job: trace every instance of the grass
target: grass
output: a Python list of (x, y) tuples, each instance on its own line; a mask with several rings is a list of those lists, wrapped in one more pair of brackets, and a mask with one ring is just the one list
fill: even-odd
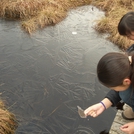
[(132, 0), (81, 0), (0, 0), (0, 17), (2, 18), (19, 20), (21, 24), (22, 29), (26, 31), (27, 33), (32, 34), (32, 33), (38, 31), (36, 30), (42, 29), (49, 25), (54, 25), (58, 23), (64, 19), (67, 15), (67, 13), (70, 9), (85, 5), (91, 5), (91, 4), (104, 11), (105, 13), (105, 17), (98, 20), (96, 25), (94, 28), (100, 33), (109, 33), (108, 39), (112, 42), (117, 45), (121, 48), (125, 49), (133, 43), (134, 43), (133, 41), (131, 41), (125, 37), (119, 35), (117, 30), (117, 26), (120, 19), (123, 15), (129, 11), (132, 11), (134, 6), (134, 1)]
[(45, 27), (49, 25), (54, 25), (63, 20), (67, 15), (68, 10), (75, 8), (79, 6), (87, 5), (91, 4), (91, 1), (93, 0), (1, 0), (0, 3), (0, 17), (2, 18), (19, 20), (21, 23), (22, 28), (28, 33), (30, 34), (34, 32), (39, 29), (43, 29)]
[(17, 125), (16, 120), (14, 114), (8, 111), (5, 106), (3, 102), (3, 101), (0, 100), (0, 134), (15, 134), (15, 132)]

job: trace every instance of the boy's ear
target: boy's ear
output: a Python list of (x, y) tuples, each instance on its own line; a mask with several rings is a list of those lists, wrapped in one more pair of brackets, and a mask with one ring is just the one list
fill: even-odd
[(127, 86), (131, 84), (131, 80), (128, 78), (127, 78), (123, 80), (123, 85)]

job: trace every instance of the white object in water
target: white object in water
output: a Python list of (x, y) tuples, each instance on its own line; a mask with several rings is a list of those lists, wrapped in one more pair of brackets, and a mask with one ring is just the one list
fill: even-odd
[(74, 32), (71, 33), (74, 35), (76, 35), (78, 33), (74, 31)]

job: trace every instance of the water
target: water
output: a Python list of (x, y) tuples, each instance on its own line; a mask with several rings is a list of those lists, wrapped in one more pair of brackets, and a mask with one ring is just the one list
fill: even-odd
[(92, 28), (95, 24), (95, 20), (105, 15), (104, 12), (100, 11), (96, 8), (91, 6), (85, 6), (69, 12), (68, 16), (65, 20), (54, 26), (50, 26), (43, 29), (30, 36), (21, 30), (18, 22), (0, 20), (0, 89), (2, 94), (1, 97), (5, 101), (11, 112), (15, 113), (19, 123), (16, 133), (19, 134), (97, 134), (105, 129), (109, 129), (117, 111), (113, 108), (106, 110), (103, 114), (96, 118), (88, 117), (84, 119), (79, 117), (77, 110), (78, 105), (84, 109), (91, 105), (100, 101), (109, 90), (98, 82), (96, 75), (96, 66), (100, 58), (106, 53), (112, 51), (120, 51), (118, 47), (106, 40), (103, 35), (100, 35)]

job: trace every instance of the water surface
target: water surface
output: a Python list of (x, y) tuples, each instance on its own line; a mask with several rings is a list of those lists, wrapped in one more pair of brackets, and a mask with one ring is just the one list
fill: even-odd
[(18, 134), (96, 134), (105, 129), (109, 129), (115, 116), (116, 110), (111, 108), (98, 117), (96, 118), (89, 117), (84, 119), (79, 117), (77, 110), (78, 105), (84, 109), (91, 105), (100, 101), (109, 90), (101, 85), (98, 81), (96, 75), (96, 68), (98, 60), (106, 53), (112, 51), (119, 51), (119, 49), (113, 44), (106, 40), (103, 36), (98, 34), (93, 28), (96, 19), (104, 16), (104, 12), (100, 11), (96, 8), (91, 6), (85, 6), (69, 12), (68, 16), (65, 20), (54, 26), (50, 26), (30, 36), (21, 30), (18, 22), (0, 20), (0, 84), (1, 98), (6, 101), (6, 103), (9, 108), (16, 116), (19, 122), (19, 125), (16, 132)]

